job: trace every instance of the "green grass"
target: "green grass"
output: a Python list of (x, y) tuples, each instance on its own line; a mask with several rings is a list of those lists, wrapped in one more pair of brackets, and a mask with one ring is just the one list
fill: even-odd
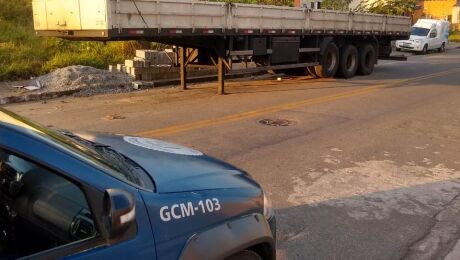
[(132, 58), (136, 49), (158, 47), (150, 43), (140, 42), (111, 42), (106, 44), (99, 42), (91, 42), (71, 41), (55, 38), (41, 38), (34, 35), (32, 17), (31, 0), (0, 0), (0, 80), (12, 80), (25, 79), (43, 74), (55, 69), (71, 65), (84, 65), (93, 66), (99, 68), (107, 68), (109, 64), (121, 63), (125, 58)]
[(457, 34), (451, 34), (449, 38), (449, 41), (454, 42), (459, 42), (460, 44), (460, 33), (455, 33)]

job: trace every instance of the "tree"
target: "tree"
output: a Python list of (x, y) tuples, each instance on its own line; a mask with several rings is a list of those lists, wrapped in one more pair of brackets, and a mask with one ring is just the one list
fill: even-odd
[(357, 6), (357, 11), (361, 11), (381, 14), (394, 15), (404, 15), (408, 16), (412, 14), (417, 7), (419, 0), (364, 0)]
[(349, 10), (349, 6), (352, 1), (353, 0), (324, 0), (322, 3), (322, 8), (326, 9), (339, 10)]

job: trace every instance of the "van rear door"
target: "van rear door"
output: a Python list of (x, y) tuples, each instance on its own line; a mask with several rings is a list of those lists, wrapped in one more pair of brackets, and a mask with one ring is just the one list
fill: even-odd
[(102, 30), (108, 28), (107, 21), (107, 4), (106, 0), (80, 0), (81, 20), (81, 25), (83, 30)]
[(80, 9), (79, 0), (45, 0), (46, 4), (47, 30), (81, 30)]
[(34, 26), (36, 31), (43, 30), (69, 31), (88, 30), (104, 30), (108, 29), (107, 16), (107, 0), (33, 0), (33, 4)]
[(34, 26), (35, 30), (47, 30), (47, 22), (46, 9), (46, 5), (45, 0), (33, 0), (32, 3), (33, 10), (33, 14)]

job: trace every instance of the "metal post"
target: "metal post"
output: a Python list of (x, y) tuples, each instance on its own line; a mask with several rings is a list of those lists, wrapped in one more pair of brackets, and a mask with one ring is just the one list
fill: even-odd
[(179, 55), (180, 71), (180, 86), (181, 90), (186, 90), (187, 88), (187, 84), (186, 79), (187, 81), (186, 58), (186, 49), (185, 47), (181, 47), (179, 51)]
[(218, 94), (222, 95), (225, 94), (224, 84), (225, 76), (225, 70), (224, 57), (223, 57), (220, 55), (219, 54), (218, 61), (218, 65), (217, 63), (218, 71)]

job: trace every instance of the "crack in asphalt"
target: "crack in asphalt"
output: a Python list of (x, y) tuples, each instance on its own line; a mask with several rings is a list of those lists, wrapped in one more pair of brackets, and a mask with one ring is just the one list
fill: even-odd
[[(428, 228), (422, 237), (409, 245), (403, 258), (401, 259), (410, 260), (415, 259), (419, 260), (430, 259), (443, 259), (452, 249), (460, 238), (460, 221), (457, 216), (460, 211), (460, 192), (446, 203), (440, 211), (435, 215), (433, 217), (432, 225)], [(457, 224), (452, 224), (453, 222)]]

